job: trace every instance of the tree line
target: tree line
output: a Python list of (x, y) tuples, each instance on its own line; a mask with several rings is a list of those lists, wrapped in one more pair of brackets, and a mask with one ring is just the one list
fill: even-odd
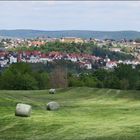
[(82, 73), (77, 76), (78, 75), (69, 75), (69, 86), (85, 86), (90, 87), (105, 88), (118, 89), (129, 90), (127, 89), (134, 90), (140, 90), (140, 66), (138, 66), (134, 69), (131, 65), (127, 65), (121, 64), (112, 71), (107, 70), (103, 69), (99, 69), (95, 71), (88, 73)]
[(90, 71), (84, 70), (79, 73), (77, 73), (68, 70), (68, 67), (64, 67), (58, 66), (55, 67), (50, 71), (49, 72), (41, 70), (36, 70), (32, 69), (31, 65), (26, 63), (16, 63), (5, 69), (0, 75), (0, 89), (5, 90), (34, 90), (41, 89), (56, 88), (77, 87), (85, 86), (89, 87), (106, 88), (121, 89), (128, 90), (126, 89), (140, 90), (140, 65), (136, 66), (135, 68), (130, 65), (127, 65), (121, 64), (113, 70), (111, 71), (103, 69), (99, 69)]

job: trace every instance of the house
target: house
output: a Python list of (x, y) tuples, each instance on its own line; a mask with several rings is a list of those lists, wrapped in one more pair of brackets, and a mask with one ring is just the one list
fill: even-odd
[(34, 46), (38, 47), (45, 44), (45, 42), (43, 41), (32, 41), (34, 42), (30, 42), (29, 45), (30, 46)]
[(85, 64), (84, 64), (87, 69), (92, 69), (92, 64), (89, 62), (85, 62)]
[(53, 60), (45, 54), (41, 54), (39, 61), (40, 62), (46, 64), (48, 62), (52, 62)]
[(121, 48), (111, 48), (108, 50), (115, 52), (120, 52), (121, 50)]
[(78, 61), (77, 56), (76, 54), (67, 54), (66, 56), (68, 57), (64, 60), (69, 60), (73, 62), (77, 62)]
[(39, 61), (39, 57), (37, 56), (31, 55), (29, 60), (26, 60), (30, 63), (38, 63)]
[(63, 56), (64, 55), (60, 52), (57, 52), (53, 51), (48, 54), (48, 58), (52, 59), (53, 60), (61, 60)]
[(7, 59), (0, 59), (0, 67), (4, 67), (8, 64), (9, 60)]
[(92, 69), (92, 64), (89, 62), (78, 62), (78, 64), (79, 64), (81, 68)]
[(110, 61), (106, 63), (106, 67), (107, 69), (111, 69), (115, 67), (117, 67), (117, 65), (116, 61)]
[(17, 63), (17, 57), (14, 57), (12, 54), (9, 58), (9, 62), (10, 64)]

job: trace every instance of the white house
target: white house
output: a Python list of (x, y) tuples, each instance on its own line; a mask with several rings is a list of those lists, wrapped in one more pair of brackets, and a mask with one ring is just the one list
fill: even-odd
[(9, 60), (10, 58), (10, 64), (15, 63), (17, 63), (17, 57), (11, 56), (10, 56)]
[(87, 62), (84, 64), (87, 69), (92, 69), (92, 64)]

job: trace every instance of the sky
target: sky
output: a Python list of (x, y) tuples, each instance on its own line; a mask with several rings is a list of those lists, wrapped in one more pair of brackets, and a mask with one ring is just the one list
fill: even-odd
[(25, 1), (19, 2), (21, 1), (0, 1), (0, 29), (24, 29), (47, 30), (87, 30), (110, 31), (131, 30), (140, 31), (140, 1)]

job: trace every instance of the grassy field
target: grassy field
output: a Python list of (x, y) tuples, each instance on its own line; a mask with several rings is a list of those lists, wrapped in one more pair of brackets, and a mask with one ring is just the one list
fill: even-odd
[[(125, 91), (106, 89), (100, 89), (88, 88), (84, 87), (82, 88), (71, 88), (58, 90), (56, 95), (50, 95), (47, 90), (37, 91), (0, 91), (0, 140), (140, 140), (140, 91)], [(32, 105), (33, 109), (31, 117), (26, 118), (24, 117), (17, 117), (14, 115), (16, 104), (20, 102), (25, 103)], [(50, 101), (55, 101), (59, 102), (61, 106), (60, 110), (56, 111), (45, 111), (45, 105)]]

